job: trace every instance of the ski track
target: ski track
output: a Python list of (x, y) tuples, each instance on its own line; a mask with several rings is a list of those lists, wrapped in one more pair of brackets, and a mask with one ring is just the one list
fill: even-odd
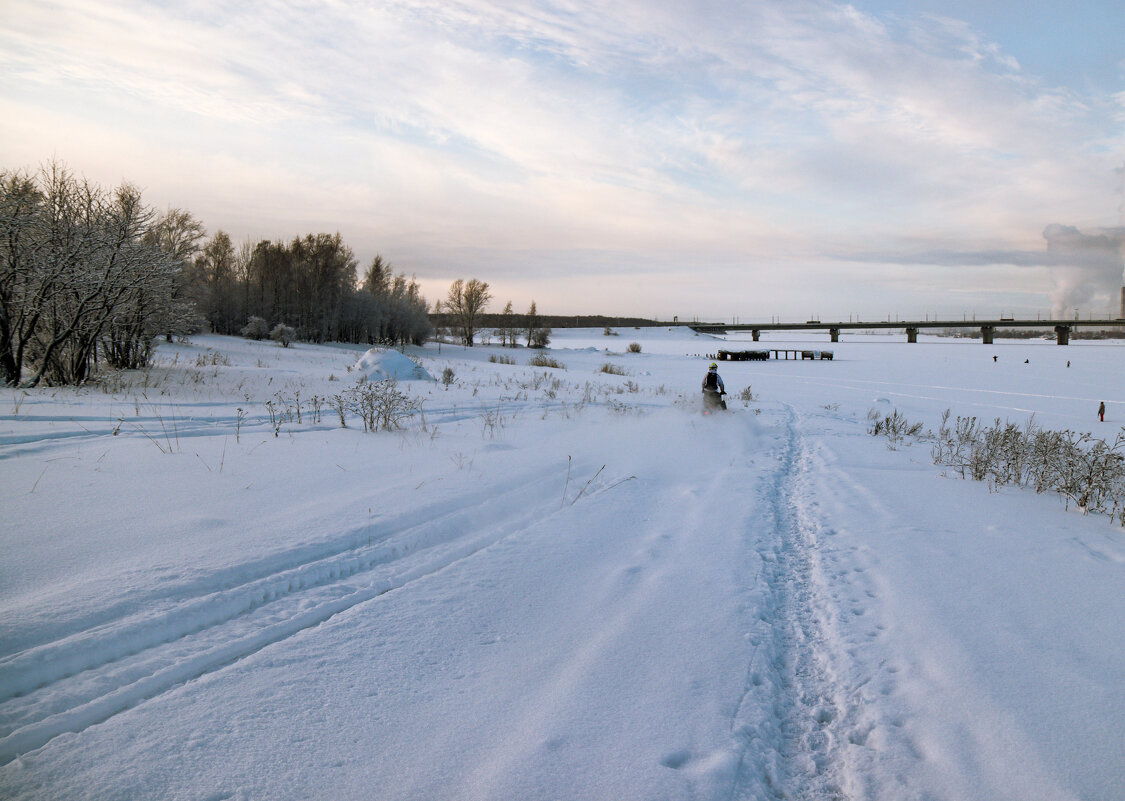
[[(163, 408), (166, 414), (42, 415), (27, 413), (0, 416), (0, 422), (34, 426), (36, 430), (26, 434), (0, 433), (0, 460), (43, 453), (88, 442), (104, 442), (105, 437), (112, 436), (124, 440), (149, 441), (160, 450), (179, 451), (182, 445), (195, 439), (219, 436), (268, 437), (274, 435), (274, 427), (268, 415), (258, 414), (240, 418), (236, 413), (201, 416), (196, 412), (177, 413), (177, 409), (193, 410), (206, 406), (233, 411), (237, 403), (167, 402)], [(578, 404), (562, 400), (502, 399), (496, 402), (457, 405), (435, 405), (418, 412), (432, 425), (480, 420), (483, 415), (490, 414), (498, 417), (510, 417), (524, 413), (545, 415), (556, 412), (564, 413)], [(301, 422), (301, 432), (334, 431), (339, 428), (334, 411), (321, 409), (319, 423)], [(629, 406), (639, 409), (659, 409), (659, 404), (645, 402), (633, 397)], [(582, 402), (586, 406), (608, 406), (600, 397)], [(352, 415), (349, 419), (353, 427), (361, 423)], [(283, 430), (293, 426), (292, 420), (285, 420)]]
[[(165, 605), (156, 613), (129, 615), (85, 628), (64, 638), (31, 647), (0, 660), (0, 766), (65, 734), (79, 732), (188, 681), (194, 680), (323, 622), (344, 611), (451, 566), (526, 528), (542, 509), (536, 504), (498, 506), (526, 510), (499, 520), (483, 514), (479, 490), (469, 499), (461, 498), (409, 515), (379, 537), (350, 534), (319, 552), (303, 552), (299, 558), (233, 568), (189, 585), (160, 592), (185, 601)], [(558, 482), (557, 468), (488, 498), (514, 494), (542, 498)], [(231, 576), (240, 574), (242, 582), (230, 587)], [(270, 571), (264, 575), (254, 575), (264, 567)]]

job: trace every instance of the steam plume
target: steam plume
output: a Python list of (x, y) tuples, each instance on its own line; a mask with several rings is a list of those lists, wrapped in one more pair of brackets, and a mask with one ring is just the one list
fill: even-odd
[(1051, 274), (1055, 285), (1050, 295), (1053, 319), (1064, 319), (1071, 309), (1104, 302), (1107, 307), (1115, 303), (1119, 295), (1119, 288), (1125, 281), (1125, 226), (1093, 229), (1086, 233), (1072, 226), (1050, 224), (1043, 232), (1051, 259)]

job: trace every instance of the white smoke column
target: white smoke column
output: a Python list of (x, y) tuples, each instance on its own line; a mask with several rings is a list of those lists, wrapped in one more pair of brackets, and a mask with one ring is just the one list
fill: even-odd
[[(1118, 191), (1121, 197), (1121, 201), (1119, 205), (1119, 227), (1125, 228), (1125, 162), (1122, 167), (1114, 169), (1120, 179)], [(1125, 268), (1123, 268), (1121, 279), (1123, 303), (1122, 316), (1125, 316)], [(1125, 252), (1125, 247), (1122, 251)]]
[(1093, 229), (1089, 232), (1083, 232), (1072, 226), (1051, 224), (1044, 230), (1054, 286), (1050, 296), (1053, 319), (1066, 319), (1073, 308), (1086, 307), (1092, 302), (1115, 306), (1125, 275), (1125, 227)]

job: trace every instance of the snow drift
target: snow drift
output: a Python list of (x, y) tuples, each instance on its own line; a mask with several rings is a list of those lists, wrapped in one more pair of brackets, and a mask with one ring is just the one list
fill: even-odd
[(375, 348), (368, 350), (355, 364), (352, 370), (364, 376), (370, 381), (378, 381), (390, 379), (401, 381), (434, 380), (424, 368), (401, 353), (392, 349)]

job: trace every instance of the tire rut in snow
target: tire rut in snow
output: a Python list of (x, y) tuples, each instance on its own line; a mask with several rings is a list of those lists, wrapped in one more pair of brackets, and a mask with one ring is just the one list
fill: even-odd
[(763, 511), (759, 555), (762, 560), (757, 585), (759, 593), (759, 625), (751, 635), (756, 648), (748, 671), (746, 693), (731, 725), (745, 743), (731, 798), (826, 800), (846, 800), (842, 747), (847, 716), (846, 695), (835, 681), (841, 653), (834, 631), (835, 606), (825, 590), (819, 562), (818, 539), (820, 527), (809, 499), (808, 462), (795, 411), (788, 409), (783, 441), (776, 456), (778, 465), (760, 500)]
[[(203, 676), (323, 622), (359, 604), (439, 572), (526, 528), (543, 511), (532, 504), (498, 504), (490, 509), (520, 509), (498, 520), (493, 517), (481, 528), (480, 505), (435, 515), (419, 510), (420, 523), (386, 534), (379, 541), (340, 550), (233, 587), (224, 587), (153, 614), (127, 617), (0, 659), (0, 766), (67, 733), (78, 732), (184, 683)], [(536, 485), (545, 490), (558, 477), (549, 474), (501, 493), (477, 492), (493, 501), (500, 495), (537, 496)]]

